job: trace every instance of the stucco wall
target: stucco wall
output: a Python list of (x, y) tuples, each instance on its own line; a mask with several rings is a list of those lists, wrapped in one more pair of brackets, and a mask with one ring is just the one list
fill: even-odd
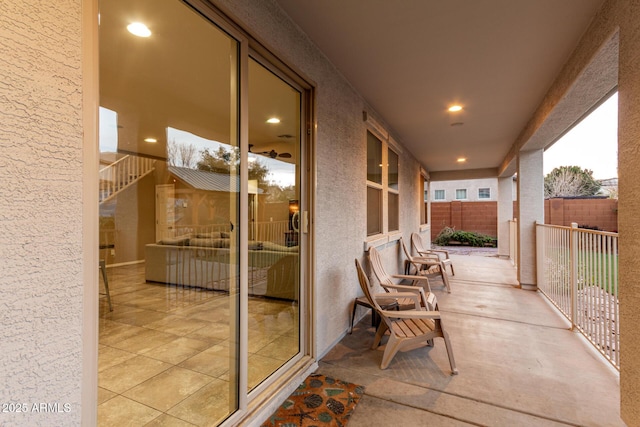
[(637, 169), (640, 162), (640, 152), (637, 145), (640, 140), (640, 75), (640, 15), (640, 2), (633, 0), (624, 0), (615, 3), (619, 6), (619, 16), (622, 17), (620, 32), (619, 107), (619, 173), (620, 179), (619, 190), (620, 274), (621, 349), (623, 348), (620, 379), (621, 389), (621, 416), (628, 426), (640, 426), (640, 356), (640, 330), (637, 325), (640, 324), (640, 264), (638, 260), (640, 256), (640, 214), (640, 174)]
[[(497, 200), (498, 194), (498, 185), (497, 178), (489, 178), (485, 179), (450, 181), (431, 181), (431, 193), (429, 196), (433, 202), (439, 202), (456, 201), (456, 189), (467, 189), (467, 196), (466, 201), (486, 201)], [(490, 188), (490, 198), (486, 199), (479, 199), (478, 192), (480, 188)], [(435, 190), (445, 190), (445, 199), (436, 201), (435, 198)]]
[[(0, 335), (0, 403), (25, 403), (27, 413), (0, 413), (0, 425), (59, 426), (80, 424), (80, 412), (82, 361), (82, 263), (81, 240), (82, 209), (81, 44), (81, 5), (79, 0), (59, 0), (55, 2), (27, 2), (19, 0), (0, 1), (0, 198)], [(59, 403), (60, 412), (33, 412), (33, 404)]]
[[(317, 173), (316, 194), (316, 214), (313, 220), (316, 238), (316, 279), (314, 292), (316, 297), (316, 323), (317, 327), (316, 344), (319, 355), (323, 354), (346, 332), (351, 304), (359, 289), (353, 259), (363, 256), (363, 244), (366, 237), (366, 129), (362, 114), (364, 109), (376, 119), (381, 121), (336, 69), (299, 28), (292, 23), (273, 1), (222, 0), (216, 3), (233, 16), (288, 64), (299, 70), (317, 85), (316, 100), (317, 133), (316, 158)], [(401, 212), (400, 225), (407, 238), (419, 228), (420, 216), (418, 194), (419, 166), (408, 151), (400, 153), (400, 188)], [(381, 248), (390, 263), (396, 263), (397, 243)]]

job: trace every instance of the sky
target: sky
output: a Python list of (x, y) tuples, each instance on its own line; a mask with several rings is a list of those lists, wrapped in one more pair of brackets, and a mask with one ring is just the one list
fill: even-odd
[[(283, 187), (290, 186), (295, 184), (295, 165), (290, 163), (260, 155), (249, 154), (249, 161), (259, 161), (268, 168), (267, 180)], [(99, 143), (101, 152), (117, 152), (117, 114), (113, 111), (100, 107), (100, 128)], [(172, 128), (168, 128), (168, 140), (174, 140), (178, 143), (194, 144), (199, 152), (207, 148), (211, 151), (217, 151), (218, 147), (222, 146), (229, 147), (219, 142), (205, 139), (191, 133)]]
[(544, 152), (543, 160), (544, 164), (543, 169), (545, 175), (556, 167), (563, 166), (578, 166), (584, 169), (592, 170), (594, 179), (603, 179), (614, 178), (618, 177), (617, 166), (617, 93), (612, 96), (575, 127)]

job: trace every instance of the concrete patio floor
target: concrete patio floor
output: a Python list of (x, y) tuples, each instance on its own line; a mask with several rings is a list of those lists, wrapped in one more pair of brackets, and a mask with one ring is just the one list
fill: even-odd
[(459, 375), (451, 375), (443, 339), (435, 339), (435, 347), (424, 347), (397, 354), (386, 370), (379, 369), (383, 351), (370, 349), (374, 334), (369, 314), (320, 361), (318, 372), (365, 386), (365, 394), (357, 406), (348, 427), (399, 426), (563, 426), (624, 426), (619, 414), (619, 375), (577, 332), (569, 331), (569, 323), (556, 312), (540, 293), (517, 289), (516, 271), (509, 261), (492, 256), (452, 255), (457, 275), (450, 277), (452, 293), (448, 295), (438, 283), (432, 283), (432, 290), (437, 295), (444, 326), (450, 335)]

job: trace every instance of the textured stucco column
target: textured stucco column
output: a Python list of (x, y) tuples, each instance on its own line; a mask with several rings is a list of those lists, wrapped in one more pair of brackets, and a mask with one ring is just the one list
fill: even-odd
[(510, 253), (509, 222), (513, 217), (513, 177), (510, 176), (505, 178), (498, 178), (498, 194), (497, 211), (498, 255), (508, 257)]
[(521, 151), (518, 156), (518, 258), (518, 281), (523, 289), (537, 290), (536, 265), (536, 246), (535, 223), (544, 221), (544, 188), (543, 165), (543, 150)]
[(621, 416), (628, 426), (640, 426), (640, 327), (640, 262), (640, 179), (640, 153), (638, 149), (640, 138), (640, 28), (640, 2), (631, 0), (619, 1), (621, 15), (619, 57), (618, 133), (619, 153), (619, 275), (621, 362), (620, 384), (621, 388)]
[[(0, 407), (0, 426), (80, 426), (82, 422), (82, 387), (84, 349), (83, 324), (84, 271), (90, 268), (90, 277), (97, 279), (97, 264), (83, 266), (83, 183), (82, 72), (81, 29), (82, 1), (62, 0), (47, 4), (12, 0), (2, 0), (0, 4), (0, 151), (0, 211), (0, 347), (0, 403), (17, 405), (15, 409)], [(95, 425), (94, 420), (84, 419), (84, 425)]]

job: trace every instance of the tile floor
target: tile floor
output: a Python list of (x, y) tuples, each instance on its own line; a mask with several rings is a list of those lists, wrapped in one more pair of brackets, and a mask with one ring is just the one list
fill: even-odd
[[(100, 299), (98, 397), (98, 425), (103, 426), (194, 426), (215, 425), (231, 413), (235, 407), (235, 381), (236, 347), (233, 343), (235, 310), (228, 295), (224, 293), (193, 288), (146, 283), (144, 279), (144, 264), (107, 268), (110, 292), (114, 310), (110, 311), (105, 297)], [(297, 305), (291, 302), (256, 298), (249, 298), (249, 389), (253, 388), (298, 352)]]

